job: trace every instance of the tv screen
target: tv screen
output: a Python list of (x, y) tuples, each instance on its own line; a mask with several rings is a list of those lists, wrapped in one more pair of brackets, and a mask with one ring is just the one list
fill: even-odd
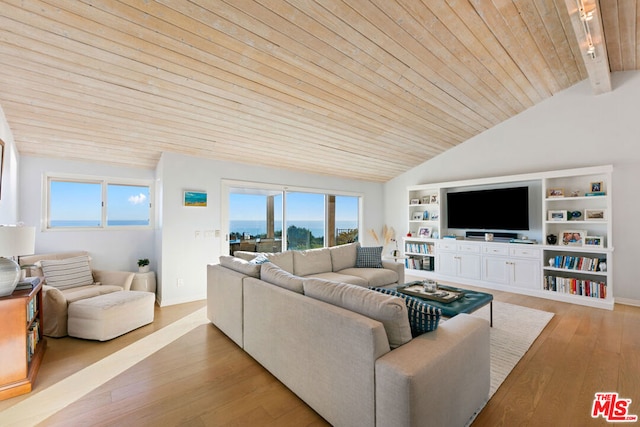
[(528, 187), (519, 187), (447, 193), (447, 227), (461, 229), (500, 230), (529, 230), (529, 216)]

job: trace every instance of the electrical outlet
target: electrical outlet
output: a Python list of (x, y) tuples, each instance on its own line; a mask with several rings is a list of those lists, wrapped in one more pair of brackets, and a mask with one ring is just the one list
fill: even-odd
[(176, 283), (177, 287), (182, 287), (184, 284), (184, 280), (182, 278), (178, 278)]

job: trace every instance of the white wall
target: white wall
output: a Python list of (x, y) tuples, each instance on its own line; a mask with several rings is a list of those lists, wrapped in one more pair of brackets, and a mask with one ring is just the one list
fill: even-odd
[[(208, 239), (195, 237), (195, 233), (221, 229), (221, 180), (226, 179), (342, 191), (363, 193), (365, 215), (362, 230), (371, 228), (381, 229), (383, 221), (382, 184), (286, 171), (276, 168), (266, 168), (227, 162), (208, 160), (169, 153), (165, 153), (157, 168), (158, 184), (161, 194), (157, 197), (163, 201), (160, 216), (161, 238), (157, 242), (156, 250), (162, 260), (159, 291), (161, 306), (206, 298), (206, 264), (215, 263), (220, 255), (224, 237)], [(208, 192), (208, 207), (183, 207), (183, 194), (184, 190), (199, 190)], [(368, 234), (363, 232), (362, 240), (367, 244)], [(178, 286), (179, 278), (183, 284)]]
[(89, 231), (55, 230), (43, 231), (41, 226), (44, 198), (43, 179), (44, 173), (72, 174), (97, 177), (98, 179), (107, 178), (153, 180), (155, 174), (153, 170), (117, 167), (100, 164), (25, 156), (21, 156), (19, 189), (21, 218), (27, 225), (36, 226), (36, 253), (43, 253), (82, 250), (88, 251), (92, 257), (92, 266), (99, 269), (137, 271), (137, 258), (147, 258), (151, 259), (151, 267), (155, 270), (157, 260), (154, 243), (154, 230), (95, 230)]
[(0, 191), (0, 224), (14, 224), (20, 221), (18, 206), (18, 194), (17, 190), (18, 182), (18, 168), (19, 156), (16, 149), (12, 133), (8, 125), (4, 112), (0, 106), (0, 138), (5, 143), (3, 159), (2, 175), (0, 183), (1, 187)]
[(640, 177), (640, 72), (613, 73), (612, 79), (614, 90), (608, 94), (594, 95), (588, 82), (584, 81), (570, 88), (392, 180), (385, 184), (385, 220), (403, 235), (408, 231), (405, 215), (406, 187), (410, 185), (459, 180), (608, 164), (613, 164), (613, 222), (615, 243), (613, 268), (614, 294), (617, 300), (632, 303), (640, 303), (640, 287), (634, 265), (637, 260), (640, 225), (637, 215), (640, 210), (640, 198), (637, 190)]

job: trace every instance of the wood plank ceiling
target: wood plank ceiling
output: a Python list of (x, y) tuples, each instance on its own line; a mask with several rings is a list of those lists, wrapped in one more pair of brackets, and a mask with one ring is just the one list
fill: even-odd
[[(20, 153), (154, 169), (163, 151), (322, 174), (384, 182), (588, 77), (582, 52), (564, 0), (161, 0), (0, 0), (0, 100)], [(640, 0), (600, 0), (610, 70), (637, 70), (640, 57)]]

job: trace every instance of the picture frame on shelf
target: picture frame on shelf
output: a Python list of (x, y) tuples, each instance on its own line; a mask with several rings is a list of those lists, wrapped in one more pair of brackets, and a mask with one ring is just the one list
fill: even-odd
[(584, 212), (584, 220), (593, 221), (603, 221), (607, 219), (606, 216), (606, 209), (585, 209)]
[(568, 246), (583, 246), (586, 235), (586, 230), (564, 230), (561, 234), (561, 245)]
[(417, 221), (422, 220), (423, 216), (423, 213), (421, 212), (413, 212), (412, 216), (412, 220)]
[(429, 211), (425, 210), (423, 213), (422, 218), (422, 220), (426, 221), (430, 219), (430, 216)]
[(418, 237), (425, 238), (430, 238), (431, 236), (431, 228), (429, 227), (420, 227), (418, 231)]
[(603, 248), (604, 246), (604, 237), (602, 236), (586, 236), (584, 240), (584, 246), (589, 247)]
[(548, 221), (567, 221), (568, 216), (566, 210), (549, 210), (548, 213)]
[(421, 204), (419, 198), (414, 198), (410, 199), (410, 205), (417, 205)]
[(555, 198), (564, 197), (564, 188), (549, 188), (547, 191), (547, 197), (550, 198)]
[(438, 202), (438, 195), (436, 194), (430, 196), (430, 204), (437, 204)]
[(429, 204), (430, 202), (430, 196), (423, 196), (421, 200), (421, 204)]
[(591, 182), (590, 184), (590, 188), (592, 193), (602, 192), (604, 187), (602, 181), (598, 181), (594, 182)]

